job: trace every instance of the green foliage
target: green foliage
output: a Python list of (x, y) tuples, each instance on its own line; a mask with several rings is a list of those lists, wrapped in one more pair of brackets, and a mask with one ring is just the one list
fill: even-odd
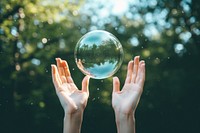
[[(200, 65), (199, 61), (200, 55), (200, 39), (199, 41), (200, 30), (199, 1), (182, 0), (168, 1), (164, 0), (156, 1), (153, 4), (146, 0), (139, 0), (140, 5), (130, 4), (128, 12), (124, 15), (118, 16), (111, 14), (106, 18), (102, 18), (97, 15), (98, 9), (90, 10), (85, 7), (96, 3), (87, 3), (87, 1), (80, 1), (74, 2), (70, 1), (36, 0), (0, 0), (0, 58), (1, 62), (0, 69), (0, 132), (5, 133), (14, 132), (25, 133), (42, 133), (47, 132), (49, 133), (62, 132), (62, 126), (63, 112), (55, 92), (51, 79), (50, 65), (55, 62), (54, 57), (60, 57), (68, 61), (73, 79), (80, 89), (83, 76), (76, 66), (74, 59), (73, 53), (76, 43), (81, 36), (92, 29), (96, 29), (106, 30), (115, 35), (120, 41), (123, 46), (125, 54), (124, 62), (121, 68), (116, 75), (120, 78), (122, 87), (125, 79), (127, 63), (136, 55), (140, 55), (146, 62), (147, 72), (146, 82), (143, 95), (136, 113), (137, 125), (137, 132), (162, 133), (188, 132), (195, 133), (200, 131), (199, 125), (200, 121), (199, 115), (200, 107), (199, 103), (200, 69)], [(112, 77), (104, 80), (90, 80), (90, 97), (85, 113), (82, 131), (89, 133), (116, 132), (114, 116), (111, 105), (112, 83)], [(99, 22), (94, 21), (96, 16)], [(151, 20), (151, 15), (155, 20)]]

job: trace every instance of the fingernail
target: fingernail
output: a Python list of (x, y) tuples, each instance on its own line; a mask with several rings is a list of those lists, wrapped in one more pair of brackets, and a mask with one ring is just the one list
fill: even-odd
[(142, 65), (146, 66), (145, 65), (145, 61), (143, 61)]
[(136, 56), (135, 55), (134, 60), (138, 58), (140, 58), (140, 56)]
[(114, 76), (113, 79), (116, 79), (118, 77)]

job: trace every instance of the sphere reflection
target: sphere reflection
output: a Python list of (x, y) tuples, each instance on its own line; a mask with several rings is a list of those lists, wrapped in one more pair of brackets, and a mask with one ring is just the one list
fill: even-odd
[(84, 35), (78, 42), (75, 48), (75, 60), (78, 67), (85, 75), (88, 75), (95, 79), (102, 79), (107, 78), (115, 74), (120, 67), (123, 61), (123, 49), (121, 44), (117, 38), (109, 32), (100, 30), (94, 30)]

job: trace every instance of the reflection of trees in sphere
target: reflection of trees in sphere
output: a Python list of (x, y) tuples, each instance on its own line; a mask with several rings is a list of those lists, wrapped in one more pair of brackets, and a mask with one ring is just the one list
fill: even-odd
[(75, 60), (78, 67), (83, 73), (92, 77), (93, 78), (98, 79), (102, 79), (107, 78), (115, 74), (120, 67), (123, 61), (123, 50), (122, 46), (119, 41), (115, 36), (108, 32), (100, 30), (94, 30), (84, 35), (78, 42), (75, 48)]

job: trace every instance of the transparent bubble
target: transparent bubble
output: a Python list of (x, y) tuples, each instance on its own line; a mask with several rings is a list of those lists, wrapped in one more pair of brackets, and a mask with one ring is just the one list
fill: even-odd
[(78, 42), (75, 48), (75, 60), (78, 67), (85, 75), (89, 75), (91, 77), (95, 79), (102, 79), (107, 78), (115, 74), (120, 67), (123, 61), (123, 57), (124, 55), (122, 46), (118, 39), (113, 35), (110, 33), (106, 31), (98, 30), (94, 30), (84, 35)]

